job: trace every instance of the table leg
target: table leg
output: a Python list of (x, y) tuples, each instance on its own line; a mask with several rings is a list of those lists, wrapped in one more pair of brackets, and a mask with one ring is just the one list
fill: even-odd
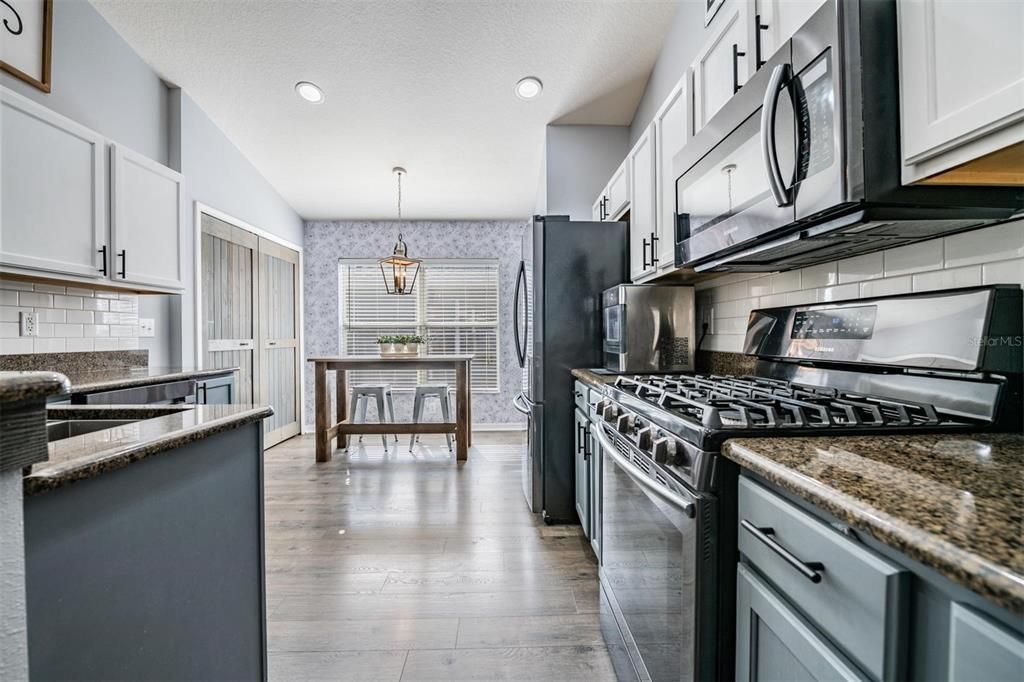
[(469, 432), (468, 420), (469, 416), (468, 396), (468, 375), (466, 363), (458, 363), (456, 369), (456, 452), (458, 461), (464, 461), (468, 460)]
[(324, 363), (316, 362), (315, 367), (315, 449), (317, 462), (329, 462), (331, 458), (328, 435), (328, 423), (329, 401), (327, 392), (326, 367)]
[[(339, 369), (335, 371), (336, 377), (336, 424), (344, 421), (347, 417), (347, 370)], [(348, 438), (346, 434), (339, 432), (337, 435), (337, 447), (343, 449), (348, 447)]]
[(472, 395), (472, 360), (468, 360), (466, 364), (467, 390), (467, 445), (471, 447), (472, 445), (472, 401), (471, 403)]

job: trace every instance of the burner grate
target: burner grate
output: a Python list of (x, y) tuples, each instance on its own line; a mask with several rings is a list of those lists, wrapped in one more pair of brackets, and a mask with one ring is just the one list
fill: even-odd
[(781, 380), (750, 376), (737, 377), (712, 375), (672, 376), (617, 377), (615, 387), (685, 419), (695, 421), (707, 429), (751, 429), (762, 430), (785, 429), (858, 428), (909, 428), (939, 426), (948, 421), (941, 418), (932, 405), (837, 390), (833, 388), (801, 384)]

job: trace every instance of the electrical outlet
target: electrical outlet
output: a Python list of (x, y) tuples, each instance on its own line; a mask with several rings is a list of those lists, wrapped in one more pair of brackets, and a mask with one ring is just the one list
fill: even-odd
[(138, 322), (139, 336), (142, 337), (155, 337), (155, 322), (154, 318), (139, 318)]
[(38, 312), (22, 311), (20, 317), (20, 332), (21, 336), (38, 336)]

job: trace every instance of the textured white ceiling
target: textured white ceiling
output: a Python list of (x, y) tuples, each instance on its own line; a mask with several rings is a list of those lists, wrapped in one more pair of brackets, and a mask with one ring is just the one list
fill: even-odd
[[(403, 182), (403, 215), (410, 218), (522, 218), (532, 213), (541, 163), (545, 123), (629, 124), (677, 5), (677, 0), (368, 0), (92, 0), (97, 9), (163, 78), (185, 89), (304, 219), (387, 218), (396, 215), (394, 165), (404, 165), (410, 172)], [(514, 96), (513, 85), (527, 74), (541, 78), (545, 87), (540, 97), (527, 103)], [(315, 81), (326, 93), (326, 101), (315, 106), (299, 99), (292, 87), (299, 80)]]

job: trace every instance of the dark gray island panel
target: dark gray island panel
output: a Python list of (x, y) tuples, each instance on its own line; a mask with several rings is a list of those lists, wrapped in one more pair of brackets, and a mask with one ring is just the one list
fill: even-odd
[(25, 531), (30, 675), (33, 680), (74, 679), (138, 680), (151, 679), (266, 679), (266, 618), (264, 576), (262, 422), (257, 420), (186, 443), (172, 451), (135, 461), (129, 466), (25, 497)]

